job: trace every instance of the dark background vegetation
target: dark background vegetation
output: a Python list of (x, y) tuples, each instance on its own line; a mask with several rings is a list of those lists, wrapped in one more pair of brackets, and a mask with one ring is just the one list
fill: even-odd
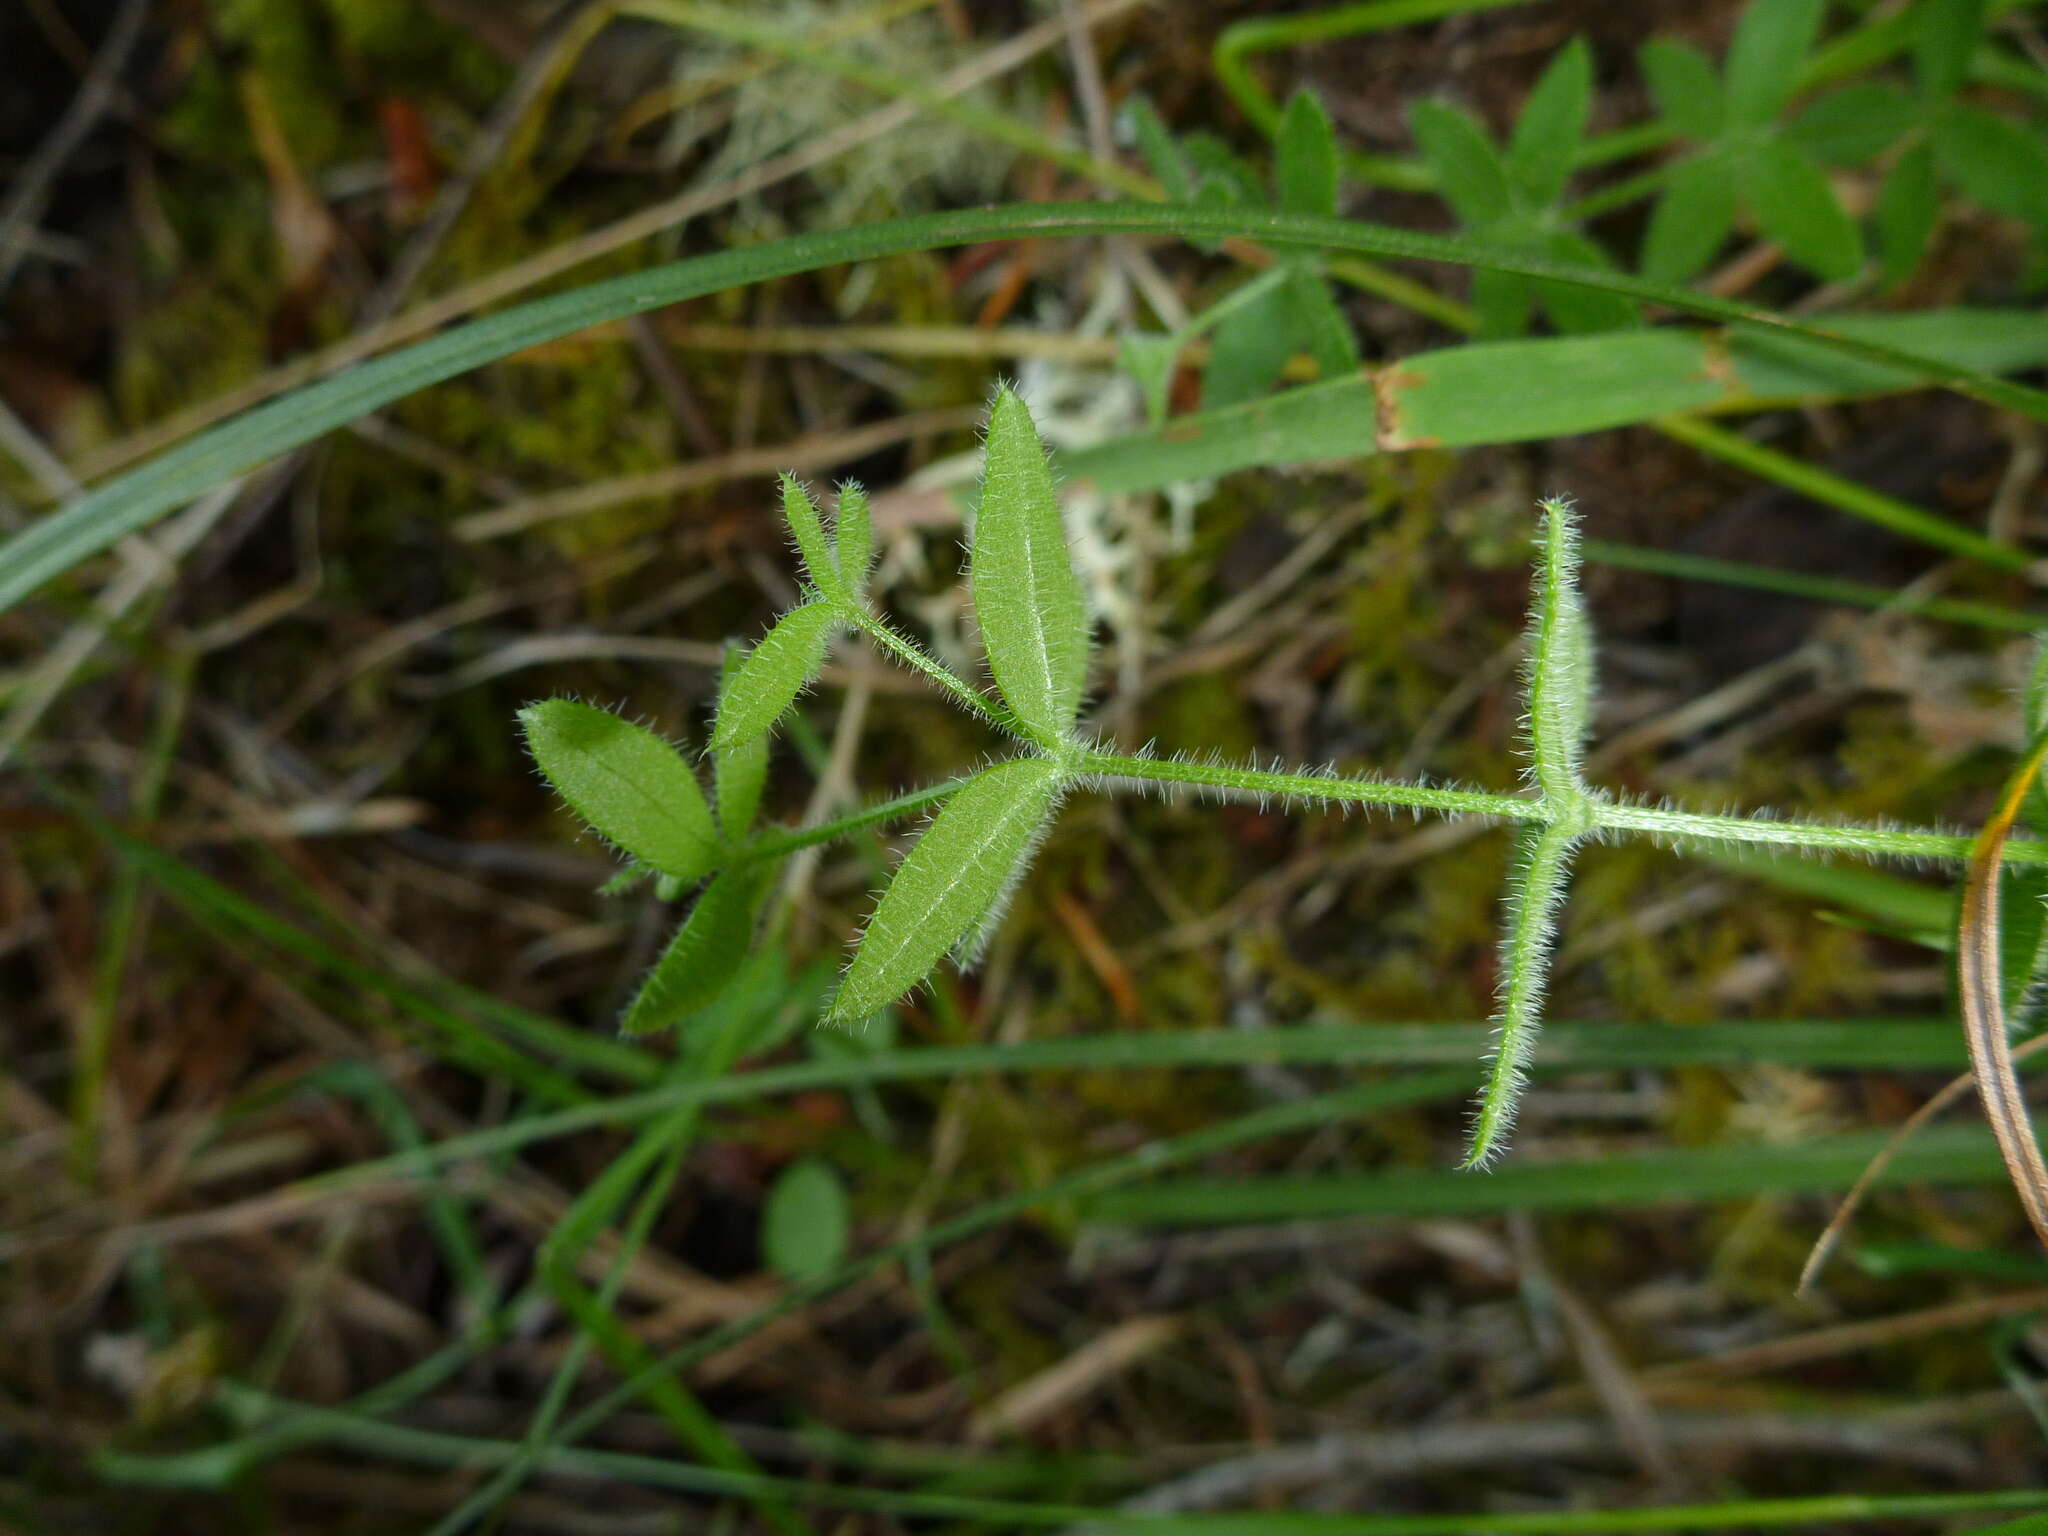
[[(468, 1324), (416, 1190), (299, 1201), (292, 1182), (389, 1152), (396, 1121), (437, 1139), (531, 1111), (527, 1092), (449, 1050), (406, 998), (452, 981), (603, 1037), (668, 921), (652, 895), (594, 896), (613, 860), (574, 831), (521, 757), (512, 712), (532, 697), (573, 692), (700, 743), (719, 642), (753, 634), (793, 593), (767, 475), (783, 446), (827, 442), (805, 471), (898, 492), (920, 468), (973, 447), (973, 408), (996, 378), (1043, 366), (1080, 394), (1108, 386), (1110, 345), (1078, 332), (1103, 268), (1078, 241), (935, 253), (747, 289), (547, 346), (420, 394), (250, 480), (167, 581), (148, 585), (6, 765), (0, 822), (0, 1508), (25, 1530), (136, 1532), (425, 1530), (477, 1484), (476, 1471), (312, 1443), (215, 1492), (119, 1486), (92, 1458), (232, 1441), (221, 1381), (336, 1405), (423, 1360)], [(1790, 1286), (1831, 1200), (1774, 1195), (1605, 1209), (1593, 1174), (1566, 1211), (1131, 1229), (1048, 1208), (936, 1254), (924, 1281), (893, 1269), (714, 1358), (691, 1385), (759, 1465), (792, 1477), (1106, 1504), (1152, 1491), (1163, 1507), (1438, 1511), (2016, 1487), (2048, 1472), (2025, 1394), (2024, 1230), (2005, 1190), (1910, 1187), (1877, 1198), (1858, 1233), (1997, 1259), (1900, 1274), (1843, 1261), (1807, 1301)], [(873, 100), (784, 66), (673, 112), (660, 93), (735, 51), (643, 22), (608, 27), (555, 79), (531, 74), (571, 16), (486, 0), (159, 0), (92, 127), (48, 177), (34, 241), (0, 294), (0, 399), (57, 461), (92, 479), (152, 424), (381, 318), (831, 130)], [(1637, 429), (1457, 457), (1427, 452), (1226, 481), (1177, 543), (1152, 502), (1112, 508), (1131, 606), (1108, 626), (1103, 711), (1136, 743), (1511, 785), (1514, 660), (1534, 495), (1577, 495), (1592, 534), (1894, 585), (1937, 558)], [(1083, 797), (1062, 818), (987, 966), (900, 1011), (904, 1045), (1361, 1020), (1477, 1021), (1491, 1008), (1502, 836), (1467, 827)], [(1965, 826), (1985, 812), (2016, 742), (2017, 638), (1597, 569), (1604, 783), (1694, 801)], [(777, 1294), (757, 1238), (765, 1193), (794, 1160), (825, 1158), (851, 1195), (856, 1250), (1093, 1160), (1344, 1080), (1340, 1068), (980, 1076), (735, 1103), (708, 1113), (615, 1306), (649, 1348), (668, 1348)], [(1941, 1015), (1948, 981), (1938, 953), (1815, 916), (1816, 901), (1638, 844), (1590, 851), (1565, 918), (1554, 1017), (1675, 1022)], [(1740, 6), (1529, 4), (1269, 56), (1265, 79), (1319, 90), (1348, 145), (1404, 154), (1409, 100), (1445, 94), (1504, 129), (1552, 52), (1582, 34), (1598, 57), (1596, 128), (1641, 119), (1633, 50), (1652, 34), (1723, 47)], [(1681, 1148), (1774, 1147), (1904, 1117), (1943, 1075), (1754, 1067), (1592, 1072), (1538, 1084), (1512, 1157), (1532, 1164)], [(551, 279), (547, 287), (781, 233), (966, 202), (1090, 194), (1032, 159), (923, 123)], [(2036, 437), (1970, 401), (1924, 392), (1770, 417), (1773, 444), (1964, 521), (2001, 496), (2023, 535), (2044, 515)], [(776, 759), (770, 809), (787, 818), (953, 773), (989, 744), (941, 703), (848, 646)], [(1263, 6), (1141, 8), (1094, 33), (1110, 98), (1146, 91), (1168, 123), (1266, 152), (1208, 72), (1215, 35)], [(100, 0), (10, 0), (0, 7), (0, 187), (19, 183), (116, 21)], [(625, 1145), (607, 1130), (481, 1166), (461, 1196), (492, 1282), (524, 1285), (541, 1238)], [(543, 1303), (399, 1417), (436, 1434), (518, 1441), (576, 1329)], [(785, 964), (793, 1027), (749, 1066), (888, 1042), (818, 1043), (799, 1016), (863, 911), (888, 840), (835, 849), (801, 873)], [(1463, 1115), (1448, 1101), (1250, 1147), (1196, 1170), (1230, 1178), (1450, 1164)], [(756, 1529), (748, 1502), (540, 1476), (506, 1504), (499, 1529), (538, 1532)], [(913, 629), (957, 636), (956, 529), (910, 493), (883, 497), (886, 599)], [(2023, 302), (2026, 235), (1991, 217), (1957, 218), (1898, 306)], [(1035, 7), (953, 1), (892, 24), (882, 63), (924, 76), (1041, 18)], [(687, 462), (699, 483), (476, 540), (465, 516)], [(89, 610), (91, 585), (66, 584), (0, 621), (9, 702)], [(1068, 54), (1049, 48), (982, 98), (1056, 131), (1079, 116)], [(1455, 340), (1412, 312), (1355, 293), (1344, 301), (1369, 359)], [(212, 882), (175, 897), (130, 873), (90, 814)], [(228, 894), (398, 986), (382, 992), (226, 912)], [(1348, 212), (1442, 229), (1434, 198), (1352, 188)], [(1157, 264), (1191, 302), (1222, 291), (1227, 262), (1161, 247)], [(14, 451), (0, 478), (13, 527), (61, 493)], [(1723, 277), (1746, 300), (1796, 305), (1812, 280), (1768, 264)], [(632, 1408), (592, 1443), (676, 1455), (661, 1421)], [(881, 333), (939, 325), (964, 337), (951, 356), (909, 354)], [(872, 327), (861, 347), (777, 340), (777, 328)], [(819, 1511), (816, 1530), (901, 1529), (910, 1517)], [(438, 231), (434, 198), (467, 177), (461, 215)]]

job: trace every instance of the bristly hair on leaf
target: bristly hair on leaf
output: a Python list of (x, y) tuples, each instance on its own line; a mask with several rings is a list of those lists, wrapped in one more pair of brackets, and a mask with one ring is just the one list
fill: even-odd
[(1541, 503), (1543, 521), (1539, 533), (1539, 560), (1526, 647), (1525, 681), (1531, 777), (1547, 802), (1561, 813), (1578, 808), (1587, 796), (1580, 771), (1589, 727), (1594, 668), (1590, 629), (1579, 584), (1579, 545), (1574, 512), (1568, 499), (1550, 498)]
[(528, 745), (542, 773), (583, 820), (608, 841), (661, 874), (682, 881), (696, 880), (716, 865), (722, 848), (710, 808), (692, 769), (666, 740), (618, 715), (562, 697), (531, 704), (518, 713)]

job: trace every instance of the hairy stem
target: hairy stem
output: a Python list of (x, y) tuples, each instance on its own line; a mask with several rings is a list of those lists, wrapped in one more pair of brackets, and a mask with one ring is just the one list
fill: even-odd
[(856, 608), (849, 613), (852, 622), (891, 655), (935, 682), (964, 707), (1006, 732), (1028, 739), (1028, 735), (1007, 710), (994, 703), (912, 641), (900, 635), (884, 621), (862, 609)]

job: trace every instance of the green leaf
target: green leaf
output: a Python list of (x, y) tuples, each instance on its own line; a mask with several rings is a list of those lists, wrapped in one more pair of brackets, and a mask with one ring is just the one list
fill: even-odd
[(1471, 302), (1478, 318), (1477, 336), (1485, 340), (1498, 340), (1522, 336), (1528, 329), (1534, 293), (1530, 280), (1520, 275), (1476, 267), (1471, 274)]
[(1418, 101), (1409, 108), (1409, 123), (1419, 151), (1435, 178), (1439, 192), (1466, 226), (1482, 226), (1504, 218), (1512, 211), (1512, 200), (1505, 170), (1495, 150), (1478, 124), (1468, 114), (1440, 102)]
[(706, 886), (630, 1003), (620, 1025), (622, 1034), (639, 1035), (665, 1028), (716, 1003), (739, 972), (751, 948), (755, 919), (768, 885), (761, 867), (744, 867), (721, 873)]
[(1296, 348), (1292, 301), (1277, 287), (1231, 310), (1213, 329), (1210, 336), (1210, 354), (1203, 371), (1201, 406), (1204, 411), (1235, 405), (1262, 396), (1279, 381), (1286, 362)]
[(1643, 275), (1659, 282), (1683, 283), (1707, 266), (1725, 241), (1733, 225), (1738, 200), (1734, 170), (1726, 155), (1713, 154), (1679, 164), (1672, 172), (1663, 195), (1653, 211), (1641, 255)]
[(1931, 104), (1944, 102), (1958, 91), (1966, 79), (1970, 60), (1982, 37), (1986, 9), (1985, 0), (1917, 0), (1914, 10), (1913, 58), (1916, 81), (1923, 100)]
[(1862, 165), (1888, 148), (1913, 126), (1916, 114), (1911, 99), (1895, 87), (1877, 82), (1857, 82), (1814, 102), (1785, 132), (1786, 140), (1824, 164), (1846, 166)]
[(1238, 205), (1257, 207), (1266, 205), (1265, 183), (1250, 163), (1238, 155), (1218, 136), (1205, 130), (1185, 135), (1180, 142), (1181, 151), (1195, 171), (1198, 202), (1204, 188), (1216, 183), (1229, 189), (1228, 202)]
[(1152, 173), (1161, 183), (1169, 202), (1186, 203), (1194, 199), (1195, 183), (1187, 161), (1149, 98), (1141, 94), (1133, 94), (1124, 107), (1140, 153)]
[(1985, 109), (1955, 105), (1943, 113), (1936, 128), (1936, 145), (1942, 169), (1954, 185), (1986, 210), (2020, 217), (2038, 229), (2048, 229), (2048, 147), (2034, 134)]
[(1862, 264), (1864, 253), (1860, 232), (1837, 200), (1823, 173), (1802, 153), (1780, 140), (1761, 144), (1749, 161), (1747, 191), (1761, 229), (1797, 262), (1824, 277), (1838, 281), (1854, 274)]
[(918, 985), (949, 950), (983, 924), (1020, 877), (1057, 801), (1063, 771), (1049, 759), (1026, 757), (1004, 762), (981, 772), (953, 794), (898, 868), (870, 920), (828, 1015), (829, 1023), (863, 1019)]
[(816, 675), (838, 614), (829, 602), (818, 600), (804, 604), (783, 615), (748, 653), (720, 704), (711, 744), (715, 752), (747, 744), (769, 731)]
[(720, 850), (710, 811), (693, 771), (670, 745), (655, 734), (612, 713), (559, 697), (519, 710), (528, 746), (541, 771), (574, 810), (608, 841), (659, 872), (683, 881), (694, 880), (714, 866)]
[[(768, 739), (765, 731), (745, 742), (714, 750), (714, 787), (719, 826), (727, 838), (737, 841), (744, 839), (752, 827), (764, 789), (768, 762)], [(724, 653), (719, 701), (713, 722), (713, 737), (715, 742), (718, 718), (725, 713), (734, 682), (745, 662), (746, 650), (737, 644), (729, 644)]]
[(1012, 390), (1000, 389), (989, 418), (981, 499), (972, 537), (970, 588), (992, 675), (1019, 723), (1048, 743), (1066, 738), (1077, 716), (1088, 668), (1089, 620), (1071, 558), (1045, 452), (1027, 407)]
[(1319, 97), (1305, 88), (1298, 88), (1290, 97), (1281, 120), (1276, 141), (1275, 186), (1278, 206), (1286, 211), (1335, 216), (1338, 200), (1338, 157), (1333, 125)]
[(1934, 145), (1929, 141), (1913, 145), (1897, 160), (1883, 182), (1875, 209), (1875, 226), (1882, 263), (1882, 280), (1888, 287), (1901, 284), (1917, 269), (1928, 247), (1938, 219), (1939, 202)]
[[(1534, 286), (1553, 322), (1561, 331), (1578, 334), (1627, 329), (1636, 325), (1641, 319), (1633, 303), (1616, 295), (1573, 284), (1540, 281)], [(1612, 265), (1605, 252), (1586, 237), (1571, 229), (1552, 230), (1545, 242), (1551, 253), (1568, 260), (1602, 267)]]
[(766, 1265), (791, 1281), (807, 1281), (833, 1271), (846, 1259), (851, 1233), (851, 1205), (839, 1175), (822, 1159), (807, 1156), (784, 1168), (769, 1192), (763, 1210), (761, 1240), (762, 1256)]
[(838, 566), (817, 505), (809, 493), (792, 474), (783, 473), (781, 483), (785, 520), (812, 585), (826, 595), (838, 595), (842, 589)]
[(872, 516), (868, 497), (862, 485), (848, 481), (840, 486), (834, 526), (834, 549), (837, 568), (848, 592), (857, 599), (864, 593), (873, 556)]
[(1313, 272), (1297, 271), (1290, 274), (1279, 290), (1289, 312), (1288, 330), (1300, 349), (1307, 352), (1317, 365), (1321, 379), (1327, 380), (1355, 370), (1362, 364), (1353, 331), (1324, 281)]
[(1695, 48), (1673, 40), (1657, 38), (1645, 43), (1638, 54), (1639, 65), (1661, 116), (1682, 135), (1704, 145), (1719, 138), (1725, 128), (1727, 109), (1723, 88), (1707, 58)]
[(1739, 23), (1725, 63), (1728, 120), (1735, 126), (1755, 128), (1768, 124), (1792, 97), (1803, 64), (1818, 35), (1826, 0), (1751, 0)]
[(1592, 55), (1584, 38), (1575, 38), (1554, 57), (1528, 96), (1511, 136), (1506, 156), (1507, 171), (1529, 208), (1548, 208), (1562, 193), (1587, 122), (1592, 92)]

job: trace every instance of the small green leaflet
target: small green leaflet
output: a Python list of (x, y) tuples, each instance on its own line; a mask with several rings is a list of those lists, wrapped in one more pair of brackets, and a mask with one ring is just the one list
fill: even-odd
[(1725, 62), (1727, 111), (1734, 126), (1759, 127), (1768, 124), (1794, 93), (1802, 66), (1818, 35), (1826, 0), (1751, 0), (1738, 25)]
[(785, 519), (812, 584), (822, 592), (836, 595), (841, 589), (838, 564), (817, 506), (806, 489), (790, 474), (784, 473), (781, 478)]
[(1278, 206), (1287, 211), (1330, 216), (1336, 215), (1338, 200), (1338, 159), (1332, 123), (1320, 100), (1311, 91), (1297, 89), (1288, 102), (1277, 134), (1275, 184)]
[(1592, 89), (1592, 56), (1584, 38), (1576, 38), (1558, 52), (1532, 90), (1511, 133), (1505, 161), (1508, 173), (1528, 207), (1547, 208), (1562, 194), (1590, 112)]
[(657, 735), (610, 712), (567, 699), (552, 699), (523, 708), (519, 714), (529, 747), (545, 777), (589, 825), (616, 846), (665, 875), (681, 881), (695, 880), (715, 865), (720, 849), (711, 813), (694, 773), (677, 752)]
[(841, 486), (834, 523), (834, 551), (837, 568), (849, 593), (856, 598), (864, 591), (873, 554), (871, 509), (866, 492), (858, 483), (849, 482)]
[(1089, 622), (1072, 562), (1046, 456), (1025, 403), (1006, 387), (996, 397), (987, 434), (983, 487), (972, 539), (970, 588), (992, 675), (1018, 722), (1044, 746), (1067, 738), (1079, 709), (1088, 666)]
[(762, 1257), (767, 1266), (791, 1281), (809, 1280), (829, 1272), (841, 1264), (849, 1248), (851, 1233), (850, 1203), (840, 1176), (820, 1158), (808, 1157), (790, 1164), (776, 1179), (763, 1208), (761, 1240)]
[(714, 751), (726, 751), (755, 740), (770, 729), (812, 679), (822, 661), (830, 633), (838, 617), (834, 604), (816, 599), (785, 613), (748, 653), (721, 702), (711, 744)]
[(663, 1028), (710, 1006), (726, 990), (748, 956), (759, 898), (766, 886), (760, 867), (744, 867), (719, 874), (704, 890), (643, 983), (620, 1022), (621, 1033), (635, 1036)]
[(1025, 756), (986, 769), (954, 793), (900, 865), (873, 914), (831, 1008), (827, 1022), (851, 1022), (863, 1019), (918, 985), (949, 950), (980, 925), (1023, 869), (1057, 801), (1064, 770), (1048, 759)]
[[(727, 838), (737, 841), (745, 839), (752, 826), (764, 790), (768, 763), (768, 744), (765, 732), (743, 744), (714, 749), (714, 787), (719, 826)], [(719, 717), (725, 714), (732, 687), (746, 658), (746, 650), (737, 644), (729, 644), (724, 655), (720, 696), (713, 722), (714, 739)]]

